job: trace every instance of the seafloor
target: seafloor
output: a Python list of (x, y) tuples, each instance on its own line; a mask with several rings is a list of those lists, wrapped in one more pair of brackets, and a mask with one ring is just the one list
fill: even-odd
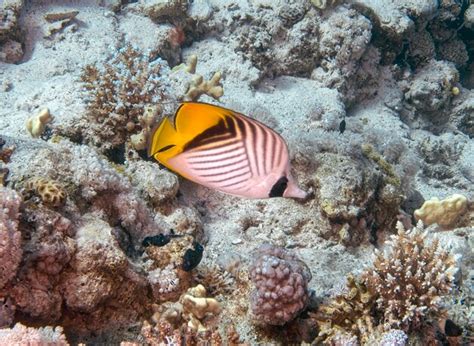
[[(463, 345), (473, 344), (474, 149), (474, 3), (464, 0), (193, 0), (155, 0), (41, 1), (1, 0), (0, 9), (0, 344), (108, 344), (231, 345), (242, 344), (413, 345)], [(147, 143), (156, 124), (166, 116), (172, 116), (182, 100), (206, 102), (229, 108), (259, 120), (282, 135), (288, 144), (293, 175), (309, 196), (303, 200), (285, 198), (253, 199), (230, 196), (183, 179), (147, 157)], [(189, 255), (198, 248), (196, 242), (204, 246), (203, 257)], [(186, 255), (194, 261), (190, 268), (182, 265)]]

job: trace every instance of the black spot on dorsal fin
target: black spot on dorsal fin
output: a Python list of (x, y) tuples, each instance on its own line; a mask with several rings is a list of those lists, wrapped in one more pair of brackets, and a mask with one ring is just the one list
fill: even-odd
[(283, 176), (274, 184), (269, 194), (269, 197), (282, 197), (284, 192), (285, 191), (287, 187), (288, 179), (284, 176)]

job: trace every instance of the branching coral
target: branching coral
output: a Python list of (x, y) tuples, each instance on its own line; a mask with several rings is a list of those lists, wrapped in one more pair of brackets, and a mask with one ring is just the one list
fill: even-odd
[(191, 55), (186, 64), (177, 65), (173, 70), (175, 72), (183, 72), (191, 74), (191, 80), (186, 83), (186, 89), (182, 98), (185, 101), (196, 101), (204, 94), (209, 96), (217, 100), (223, 95), (224, 91), (221, 83), (222, 73), (220, 72), (215, 72), (209, 81), (206, 81), (202, 75), (196, 73), (197, 59), (197, 55)]
[(398, 234), (393, 236), (386, 254), (377, 251), (374, 266), (364, 272), (361, 279), (348, 278), (347, 291), (333, 298), (327, 303), (321, 305), (316, 313), (310, 313), (320, 327), (319, 341), (334, 342), (343, 335), (349, 337), (356, 336), (357, 340), (363, 344), (374, 344), (374, 340), (389, 338), (384, 332), (392, 332), (393, 338), (398, 338), (401, 342), (406, 339), (401, 332), (393, 332), (395, 328), (408, 333), (423, 325), (425, 319), (439, 315), (443, 310), (440, 305), (441, 297), (449, 292), (453, 285), (453, 276), (455, 269), (453, 258), (446, 252), (441, 251), (436, 240), (429, 244), (426, 240), (427, 233), (423, 233), (423, 226), (420, 222), (416, 228), (406, 232), (400, 221), (397, 225)]
[(436, 239), (429, 245), (425, 239), (427, 234), (423, 232), (423, 225), (420, 221), (415, 229), (406, 232), (401, 223), (397, 223), (398, 234), (393, 236), (390, 242), (390, 252), (385, 255), (377, 251), (374, 267), (363, 274), (363, 280), (370, 290), (377, 293), (377, 308), (383, 315), (382, 322), (386, 329), (397, 328), (406, 331), (410, 331), (421, 325), (425, 317), (438, 312), (440, 308), (439, 304), (442, 296), (447, 294), (453, 286), (454, 274), (455, 269), (454, 260), (448, 253), (440, 249)]
[(366, 342), (370, 335), (374, 332), (376, 325), (375, 319), (372, 315), (372, 311), (375, 301), (375, 295), (369, 291), (363, 283), (349, 275), (347, 282), (347, 292), (334, 297), (329, 303), (320, 307), (317, 313), (311, 315), (317, 321), (320, 331), (317, 340), (319, 342), (329, 342), (338, 337), (341, 332), (345, 332), (355, 336), (362, 342)]
[(146, 128), (151, 126), (149, 117), (142, 119), (146, 107), (155, 105), (163, 100), (165, 87), (161, 75), (165, 65), (161, 60), (151, 60), (150, 56), (143, 54), (130, 46), (121, 49), (113, 56), (111, 60), (100, 67), (89, 65), (85, 67), (84, 72), (81, 78), (88, 100), (87, 111), (81, 131), (85, 140), (104, 150), (117, 147), (128, 141), (131, 135), (140, 134)]

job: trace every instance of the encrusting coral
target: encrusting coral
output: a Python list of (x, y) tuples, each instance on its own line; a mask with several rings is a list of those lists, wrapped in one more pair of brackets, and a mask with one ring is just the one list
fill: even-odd
[(35, 177), (30, 179), (25, 182), (25, 190), (28, 192), (32, 192), (38, 195), (45, 204), (54, 207), (58, 207), (64, 204), (66, 197), (66, 193), (62, 185), (57, 182), (53, 180), (39, 177)]
[(441, 201), (436, 197), (424, 202), (420, 209), (415, 210), (414, 215), (417, 220), (422, 220), (424, 224), (429, 225), (436, 223), (441, 226), (446, 228), (454, 225), (466, 212), (468, 208), (468, 199), (464, 196), (460, 194), (455, 194)]
[(284, 249), (268, 244), (264, 244), (257, 250), (257, 255), (249, 270), (251, 279), (255, 286), (251, 294), (251, 308), (257, 322), (273, 325), (283, 325), (296, 317), (308, 304), (309, 296), (307, 285), (311, 278), (311, 273), (305, 264), (294, 254)]
[(446, 252), (440, 249), (436, 238), (430, 245), (426, 241), (427, 233), (423, 231), (423, 225), (420, 221), (416, 227), (409, 231), (405, 230), (402, 224), (398, 221), (397, 226), (398, 234), (393, 236), (389, 243), (390, 251), (385, 255), (377, 251), (373, 267), (363, 274), (363, 279), (370, 291), (378, 295), (376, 307), (382, 314), (381, 322), (385, 329), (397, 328), (406, 331), (412, 331), (422, 324), (425, 318), (438, 313), (441, 309), (440, 305), (441, 297), (449, 293), (453, 286), (455, 267), (454, 259)]

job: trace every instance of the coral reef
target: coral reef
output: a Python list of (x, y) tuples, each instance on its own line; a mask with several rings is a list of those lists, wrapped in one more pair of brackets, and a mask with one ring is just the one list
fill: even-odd
[(441, 298), (449, 293), (453, 286), (455, 269), (454, 260), (448, 253), (440, 249), (436, 238), (430, 245), (426, 240), (426, 233), (421, 222), (416, 227), (406, 232), (401, 223), (397, 223), (398, 235), (393, 235), (385, 254), (377, 251), (373, 267), (363, 272), (360, 280), (349, 275), (346, 291), (334, 297), (328, 302), (320, 306), (316, 312), (309, 314), (317, 323), (320, 330), (317, 340), (322, 343), (335, 342), (345, 334), (347, 339), (354, 337), (363, 344), (375, 344), (384, 343), (406, 345), (407, 333), (412, 333), (425, 324), (426, 319), (442, 315)]
[[(451, 100), (453, 96), (451, 91), (453, 86), (459, 81), (459, 75), (454, 65), (448, 62), (431, 60), (427, 66), (419, 70), (413, 77), (405, 93), (405, 99), (419, 111), (428, 113), (437, 111), (448, 104)], [(437, 70), (437, 73), (433, 73), (433, 70)]]
[(0, 340), (6, 345), (39, 345), (52, 344), (60, 346), (64, 346), (69, 345), (66, 338), (62, 327), (41, 327), (39, 328), (27, 327), (20, 323), (18, 323), (11, 329), (0, 329)]
[(426, 235), (423, 231), (423, 225), (420, 221), (416, 227), (409, 231), (405, 231), (401, 223), (397, 224), (398, 234), (393, 236), (390, 244), (390, 250), (387, 254), (377, 253), (373, 268), (364, 273), (363, 280), (371, 292), (377, 292), (377, 307), (383, 316), (381, 323), (387, 329), (396, 328), (411, 332), (423, 323), (423, 319), (432, 314), (439, 313), (441, 297), (449, 293), (453, 286), (455, 267), (453, 258), (446, 252), (440, 249), (436, 239), (430, 245), (425, 242)]
[[(99, 67), (92, 65), (85, 66), (81, 79), (88, 101), (87, 112), (80, 125), (79, 131), (85, 142), (93, 144), (102, 150), (116, 148), (129, 140), (132, 135), (145, 135), (156, 120), (155, 113), (151, 119), (144, 111), (150, 106), (154, 106), (163, 101), (165, 90), (165, 83), (161, 76), (166, 65), (159, 59), (151, 60), (150, 56), (142, 53), (130, 46), (126, 46), (118, 51), (108, 62)], [(78, 135), (68, 134), (74, 138)], [(67, 134), (69, 130), (61, 130)], [(146, 143), (146, 139), (139, 142)]]
[(26, 123), (26, 127), (28, 131), (32, 137), (37, 138), (41, 136), (46, 129), (46, 125), (54, 119), (50, 112), (48, 108), (44, 108), (35, 116), (29, 118)]
[(336, 89), (342, 94), (345, 101), (350, 103), (363, 93), (367, 95), (375, 93), (377, 83), (379, 54), (375, 48), (370, 46), (372, 25), (370, 21), (355, 10), (339, 6), (320, 26), (319, 54), (321, 58), (319, 65), (313, 70), (311, 77), (327, 87)]
[(38, 195), (41, 199), (43, 203), (54, 207), (58, 207), (62, 206), (65, 202), (66, 198), (66, 193), (63, 187), (58, 183), (52, 180), (47, 179), (38, 177), (34, 177), (26, 181), (24, 185), (25, 187), (26, 193), (31, 192)]
[(240, 338), (233, 325), (229, 325), (225, 333), (221, 333), (217, 330), (209, 330), (197, 332), (188, 327), (183, 327), (179, 329), (175, 329), (171, 324), (165, 321), (159, 321), (157, 324), (153, 325), (148, 322), (145, 322), (141, 330), (141, 334), (146, 342), (151, 345), (171, 344), (176, 345), (204, 345), (202, 344), (218, 345), (225, 344), (230, 346), (237, 345), (242, 345)]
[(320, 307), (317, 312), (312, 314), (312, 318), (317, 321), (319, 332), (316, 342), (323, 342), (327, 343), (339, 338), (342, 331), (350, 334), (349, 338), (355, 337), (363, 343), (366, 343), (376, 329), (376, 322), (372, 314), (373, 307), (376, 299), (376, 295), (368, 290), (364, 284), (350, 275), (347, 279), (347, 292), (334, 297), (330, 302)]
[(23, 251), (21, 245), (21, 234), (18, 228), (19, 220), (19, 214), (20, 204), (22, 200), (19, 194), (8, 188), (0, 186), (0, 296), (2, 295), (1, 290), (15, 275), (21, 260)]
[(20, 26), (20, 14), (24, 4), (24, 0), (9, 0), (1, 2), (0, 6), (0, 61), (8, 63), (17, 63), (21, 61), (24, 53), (22, 45), (23, 41), (23, 35)]
[(415, 210), (414, 215), (417, 220), (422, 220), (424, 224), (429, 225), (436, 223), (441, 226), (447, 228), (457, 223), (464, 213), (466, 213), (468, 208), (468, 201), (466, 197), (459, 194), (455, 194), (441, 201), (436, 197), (424, 202), (420, 209)]
[[(184, 88), (182, 99), (184, 101), (196, 101), (203, 95), (207, 95), (216, 100), (223, 96), (224, 92), (221, 82), (222, 74), (221, 72), (215, 72), (209, 81), (206, 81), (201, 74), (196, 73), (196, 68), (198, 60), (196, 55), (191, 55), (186, 64), (182, 64), (175, 67), (171, 76), (172, 80), (175, 85), (182, 84)], [(182, 81), (187, 79), (191, 80), (184, 82)]]
[(188, 318), (188, 327), (198, 332), (207, 330), (200, 322), (208, 315), (216, 315), (220, 313), (221, 307), (218, 301), (213, 298), (206, 298), (206, 288), (200, 284), (194, 287), (189, 288), (187, 292), (181, 297), (180, 301), (183, 307), (183, 312), (186, 320)]
[(282, 325), (292, 320), (307, 306), (309, 297), (307, 285), (311, 278), (311, 273), (304, 263), (293, 254), (285, 249), (276, 247), (269, 244), (263, 244), (257, 251), (257, 255), (249, 270), (251, 279), (255, 286), (251, 294), (251, 308), (257, 322), (273, 325)]
[[(0, 133), (0, 201), (0, 329), (1, 340), (9, 343), (134, 344), (293, 344), (298, 342), (354, 345), (467, 344), (472, 341), (472, 269), (474, 172), (474, 120), (473, 5), (466, 0), (387, 1), (365, 0), (262, 0), (240, 1), (206, 0), (195, 1), (157, 0), (80, 2), (4, 0), (0, 6)], [(154, 127), (164, 116), (172, 116), (181, 100), (208, 102), (239, 111), (275, 129), (288, 144), (293, 175), (312, 193), (304, 202), (287, 199), (248, 200), (220, 194), (180, 178), (146, 158), (145, 148)], [(449, 196), (457, 193), (462, 217), (440, 208), (444, 201), (422, 203), (431, 196)], [(393, 235), (397, 219), (399, 232), (370, 265), (372, 252)], [(416, 218), (432, 224), (423, 235), (420, 228), (406, 232)], [(36, 334), (34, 341), (18, 341), (25, 335)], [(61, 330), (45, 326), (61, 326), (69, 340), (60, 337)], [(54, 123), (46, 123), (53, 113)]]

